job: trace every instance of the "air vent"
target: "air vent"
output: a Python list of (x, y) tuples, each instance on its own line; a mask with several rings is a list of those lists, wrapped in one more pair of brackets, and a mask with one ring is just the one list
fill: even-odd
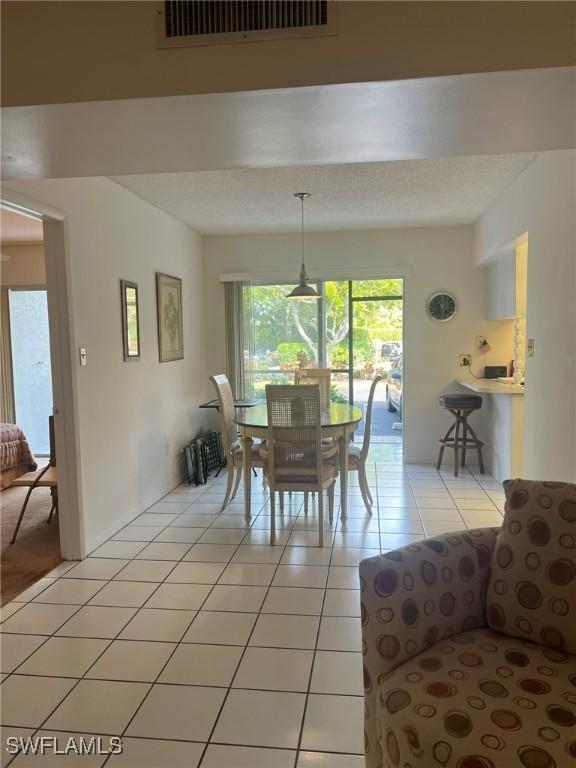
[(158, 11), (159, 23), (159, 47), (167, 47), (245, 42), (293, 37), (317, 36), (335, 34), (335, 4), (333, 0), (167, 0)]

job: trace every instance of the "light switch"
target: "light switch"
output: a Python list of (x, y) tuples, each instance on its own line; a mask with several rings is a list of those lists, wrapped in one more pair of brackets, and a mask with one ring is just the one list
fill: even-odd
[(87, 357), (86, 348), (84, 347), (80, 347), (79, 349), (80, 363), (81, 366), (86, 366), (87, 364)]

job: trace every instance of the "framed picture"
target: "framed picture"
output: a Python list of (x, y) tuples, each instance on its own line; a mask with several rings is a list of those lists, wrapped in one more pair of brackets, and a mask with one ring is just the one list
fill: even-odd
[(159, 355), (160, 362), (179, 360), (184, 358), (183, 341), (182, 294), (182, 282), (179, 278), (156, 272), (157, 304)]
[(120, 280), (121, 292), (121, 299), (122, 321), (124, 361), (129, 362), (140, 360), (140, 343), (139, 320), (138, 289), (138, 284), (125, 280)]

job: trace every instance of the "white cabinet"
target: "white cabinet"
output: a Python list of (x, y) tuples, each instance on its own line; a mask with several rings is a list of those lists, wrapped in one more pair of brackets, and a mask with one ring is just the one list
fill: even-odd
[(485, 279), (486, 301), (485, 314), (487, 320), (511, 319), (522, 313), (521, 308), (517, 306), (516, 250), (509, 250), (501, 253), (495, 260), (490, 262), (485, 268)]

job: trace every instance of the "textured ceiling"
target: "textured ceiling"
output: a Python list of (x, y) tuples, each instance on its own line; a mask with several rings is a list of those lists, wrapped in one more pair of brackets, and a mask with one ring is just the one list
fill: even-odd
[(28, 217), (4, 208), (0, 208), (0, 238), (2, 242), (39, 242), (43, 240), (43, 226), (42, 221)]
[(309, 191), (313, 196), (306, 204), (306, 231), (372, 229), (392, 227), (461, 225), (473, 223), (488, 206), (535, 157), (532, 153), (437, 159), (284, 168), (252, 169), (122, 176), (112, 176), (114, 181), (203, 234), (225, 234), (289, 232), (300, 228), (300, 203), (292, 197), (294, 192)]

